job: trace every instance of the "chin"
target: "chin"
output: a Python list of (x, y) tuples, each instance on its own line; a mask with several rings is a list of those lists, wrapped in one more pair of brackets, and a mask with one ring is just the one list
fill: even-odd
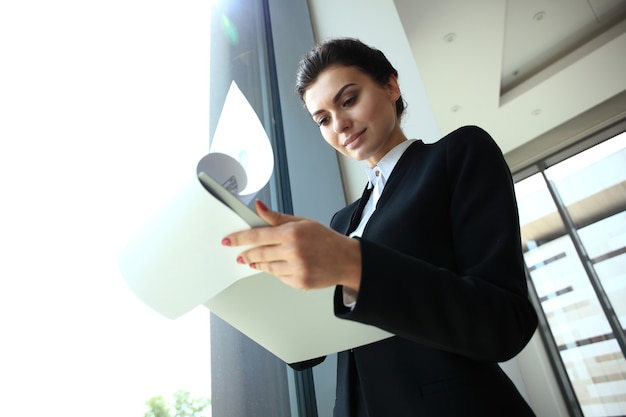
[(349, 151), (341, 152), (342, 154), (350, 159), (361, 162), (366, 160), (372, 156), (370, 152), (368, 152), (364, 149), (359, 148), (351, 152)]

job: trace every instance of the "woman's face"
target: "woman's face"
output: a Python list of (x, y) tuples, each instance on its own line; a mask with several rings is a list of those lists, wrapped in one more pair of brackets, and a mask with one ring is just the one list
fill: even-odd
[(323, 71), (305, 92), (304, 102), (313, 119), (318, 125), (325, 140), (338, 151), (353, 159), (367, 162), (372, 168), (391, 149), (406, 139), (400, 128), (394, 102), (401, 96), (396, 77), (392, 76), (386, 85), (382, 86), (356, 67), (332, 66)]

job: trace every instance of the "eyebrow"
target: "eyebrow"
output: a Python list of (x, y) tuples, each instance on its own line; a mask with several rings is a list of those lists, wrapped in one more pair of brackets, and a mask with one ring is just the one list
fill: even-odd
[[(348, 83), (339, 89), (337, 93), (335, 95), (332, 100), (333, 103), (336, 103), (339, 99), (345, 90), (350, 87), (356, 85), (355, 83)], [(323, 112), (325, 110), (320, 109), (311, 114), (311, 116), (315, 116), (316, 115)]]

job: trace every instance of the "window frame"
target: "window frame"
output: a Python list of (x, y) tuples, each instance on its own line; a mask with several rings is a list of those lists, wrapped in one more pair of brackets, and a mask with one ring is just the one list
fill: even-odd
[[(313, 30), (306, 0), (232, 0), (218, 3), (211, 17), (211, 102), (209, 119), (210, 135), (214, 133), (222, 104), (231, 80), (235, 80), (256, 111), (268, 134), (274, 150), (275, 168), (270, 184), (257, 195), (275, 209), (285, 213), (308, 217), (327, 224), (333, 213), (345, 205), (345, 200), (337, 155), (333, 149), (325, 144), (313, 122), (294, 91), (295, 74), (300, 58), (314, 43)], [(223, 417), (232, 415), (314, 417), (331, 415), (334, 398), (322, 393), (316, 396), (313, 369), (295, 371), (219, 318), (212, 314), (211, 325), (212, 383), (213, 417)], [(240, 44), (229, 44), (228, 33), (224, 32), (223, 18), (216, 13), (232, 11), (242, 8), (227, 15), (235, 29), (256, 30), (254, 39), (246, 39), (248, 49)], [(334, 385), (335, 372), (319, 366), (315, 371), (315, 380)], [(248, 68), (238, 64), (237, 57), (242, 53), (248, 54)], [(275, 378), (275, 384), (267, 384), (268, 378)]]
[[(626, 131), (626, 118), (615, 123), (555, 152), (522, 167), (512, 173), (514, 184), (536, 174), (541, 174), (568, 234), (584, 267), (604, 313), (615, 335), (623, 355), (626, 357), (626, 334), (620, 323), (615, 311), (611, 306), (610, 302), (594, 269), (586, 260), (585, 251), (575, 226), (561, 198), (555, 185), (547, 176), (545, 172), (550, 167), (616, 136)], [(525, 266), (530, 298), (537, 312), (539, 319), (538, 329), (557, 381), (570, 415), (574, 417), (583, 417), (584, 415), (553, 336), (552, 332), (533, 283), (527, 266)]]

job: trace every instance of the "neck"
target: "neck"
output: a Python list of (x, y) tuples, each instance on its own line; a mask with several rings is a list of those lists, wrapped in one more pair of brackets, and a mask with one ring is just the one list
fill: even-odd
[(365, 160), (365, 161), (370, 168), (376, 166), (381, 159), (390, 151), (398, 145), (408, 140), (402, 131), (399, 129), (389, 140), (376, 154), (369, 158)]

